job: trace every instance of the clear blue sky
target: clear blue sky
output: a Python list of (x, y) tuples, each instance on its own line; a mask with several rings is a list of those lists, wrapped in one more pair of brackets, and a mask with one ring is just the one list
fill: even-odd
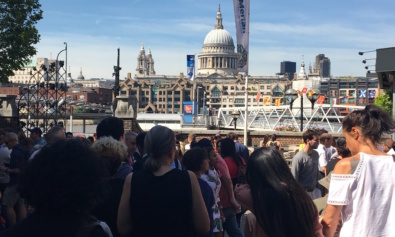
[[(41, 0), (43, 16), (37, 27), (41, 35), (41, 41), (37, 46), (38, 52), (36, 56), (56, 59), (58, 52), (64, 48), (63, 42), (68, 42), (68, 63), (73, 77), (77, 78), (81, 66), (85, 78), (112, 78), (113, 67), (116, 63), (117, 48), (121, 48), (121, 78), (126, 77), (127, 72), (131, 72), (133, 77), (137, 64), (136, 60), (142, 41), (147, 52), (150, 47), (155, 61), (155, 70), (158, 75), (177, 75), (181, 72), (186, 73), (186, 55), (201, 52), (205, 36), (214, 27), (219, 0), (70, 0), (66, 1), (52, 0)], [(364, 76), (366, 72), (362, 60), (366, 58), (375, 58), (374, 52), (360, 57), (357, 52), (395, 46), (395, 0), (329, 0), (325, 1), (289, 0), (251, 0), (250, 27), (250, 75), (273, 75), (280, 71), (280, 62), (285, 60), (297, 62), (297, 71), (299, 71), (303, 54), (306, 67), (311, 63), (313, 66), (316, 54), (324, 53), (331, 61), (331, 75), (336, 76)], [(229, 31), (236, 43), (234, 16), (232, 0), (220, 0), (224, 28)]]

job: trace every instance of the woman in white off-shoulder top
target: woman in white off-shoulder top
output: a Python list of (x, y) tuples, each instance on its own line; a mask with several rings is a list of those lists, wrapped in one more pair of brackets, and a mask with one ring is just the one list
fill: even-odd
[(395, 123), (388, 113), (376, 106), (372, 105), (368, 105), (365, 109), (354, 111), (345, 117), (343, 121), (343, 135), (346, 139), (346, 147), (351, 151), (352, 157), (340, 160), (337, 164), (333, 172), (330, 185), (327, 206), (322, 222), (325, 236), (333, 236), (341, 216), (343, 225), (339, 235), (348, 237), (357, 236), (395, 236), (395, 198), (394, 194), (395, 186), (395, 165), (394, 158), (379, 150), (377, 146), (383, 134), (393, 131), (395, 127)]

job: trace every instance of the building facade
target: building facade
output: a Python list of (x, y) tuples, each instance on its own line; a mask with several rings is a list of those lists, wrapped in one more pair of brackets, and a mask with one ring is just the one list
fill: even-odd
[(313, 74), (314, 73), (318, 74), (321, 78), (326, 78), (331, 76), (331, 63), (329, 58), (324, 56), (326, 55), (324, 54), (320, 54), (316, 56), (314, 68)]
[(245, 93), (248, 93), (248, 106), (255, 106), (281, 104), (284, 102), (284, 92), (291, 87), (291, 83), (282, 76), (248, 76), (249, 83), (248, 88), (245, 88), (245, 79), (242, 75), (237, 74), (236, 63), (237, 57), (233, 40), (229, 32), (224, 29), (220, 9), (218, 9), (215, 27), (206, 36), (203, 44), (202, 51), (198, 56), (198, 71), (194, 81), (192, 81), (182, 73), (177, 76), (156, 75), (155, 73), (144, 73), (145, 66), (141, 61), (144, 57), (143, 46), (138, 54), (138, 68), (133, 79), (129, 73), (127, 77), (120, 85), (120, 95), (135, 95), (138, 101), (137, 106), (138, 112), (149, 113), (182, 113), (183, 102), (194, 101), (193, 84), (196, 82), (195, 101), (197, 101), (199, 114), (206, 110), (216, 111), (220, 108), (245, 107)]
[(280, 75), (287, 75), (289, 80), (293, 80), (294, 79), (294, 75), (296, 71), (296, 62), (286, 61), (282, 61), (280, 65)]

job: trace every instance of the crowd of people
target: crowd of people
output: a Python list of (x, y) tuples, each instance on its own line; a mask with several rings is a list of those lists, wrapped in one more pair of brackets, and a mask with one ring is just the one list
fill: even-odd
[(123, 120), (113, 117), (104, 118), (97, 126), (95, 138), (74, 137), (72, 133), (67, 133), (60, 127), (53, 127), (43, 136), (40, 128), (31, 128), (29, 137), (0, 129), (0, 148), (1, 236), (115, 236), (189, 236), (222, 237), (226, 232), (229, 237), (250, 236), (256, 237), (278, 236), (395, 236), (395, 198), (394, 194), (395, 184), (395, 159), (392, 139), (382, 140), (384, 134), (395, 130), (395, 122), (387, 113), (375, 106), (369, 105), (365, 109), (354, 111), (343, 119), (343, 137), (335, 139), (324, 130), (306, 130), (302, 135), (303, 143), (293, 158), (290, 168), (282, 154), (283, 146), (276, 135), (267, 136), (253, 152), (238, 140), (237, 133), (218, 134), (211, 138), (198, 138), (192, 132), (185, 141), (169, 128), (158, 125), (146, 132), (138, 133), (124, 130)]

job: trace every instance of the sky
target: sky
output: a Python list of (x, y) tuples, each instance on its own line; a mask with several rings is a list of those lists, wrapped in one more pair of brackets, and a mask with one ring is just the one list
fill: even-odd
[[(147, 53), (150, 47), (155, 63), (156, 75), (178, 75), (182, 72), (186, 74), (186, 54), (200, 54), (206, 36), (215, 26), (218, 5), (220, 2), (224, 28), (230, 33), (236, 44), (235, 21), (232, 0), (81, 0), (41, 0), (43, 19), (36, 25), (42, 38), (36, 46), (38, 54), (32, 58), (43, 57), (55, 59), (67, 41), (68, 53), (68, 63), (73, 78), (78, 77), (81, 67), (85, 79), (96, 78), (112, 79), (113, 67), (117, 61), (117, 49), (120, 48), (120, 79), (126, 78), (128, 71), (134, 76), (137, 65), (137, 58), (142, 42)], [(367, 53), (362, 56), (358, 55), (358, 51), (366, 51), (395, 46), (395, 0), (329, 0), (325, 1), (307, 0), (250, 0), (250, 37), (249, 74), (270, 76), (279, 72), (281, 61), (295, 61), (299, 72), (303, 57), (307, 71), (309, 64), (314, 65), (316, 55), (323, 54), (331, 60), (331, 76), (365, 76), (366, 70), (362, 60), (376, 57), (375, 53)], [(62, 52), (59, 56), (59, 60), (64, 60), (66, 54)], [(374, 65), (374, 60), (369, 60), (367, 65)], [(374, 70), (374, 66), (368, 68)]]

